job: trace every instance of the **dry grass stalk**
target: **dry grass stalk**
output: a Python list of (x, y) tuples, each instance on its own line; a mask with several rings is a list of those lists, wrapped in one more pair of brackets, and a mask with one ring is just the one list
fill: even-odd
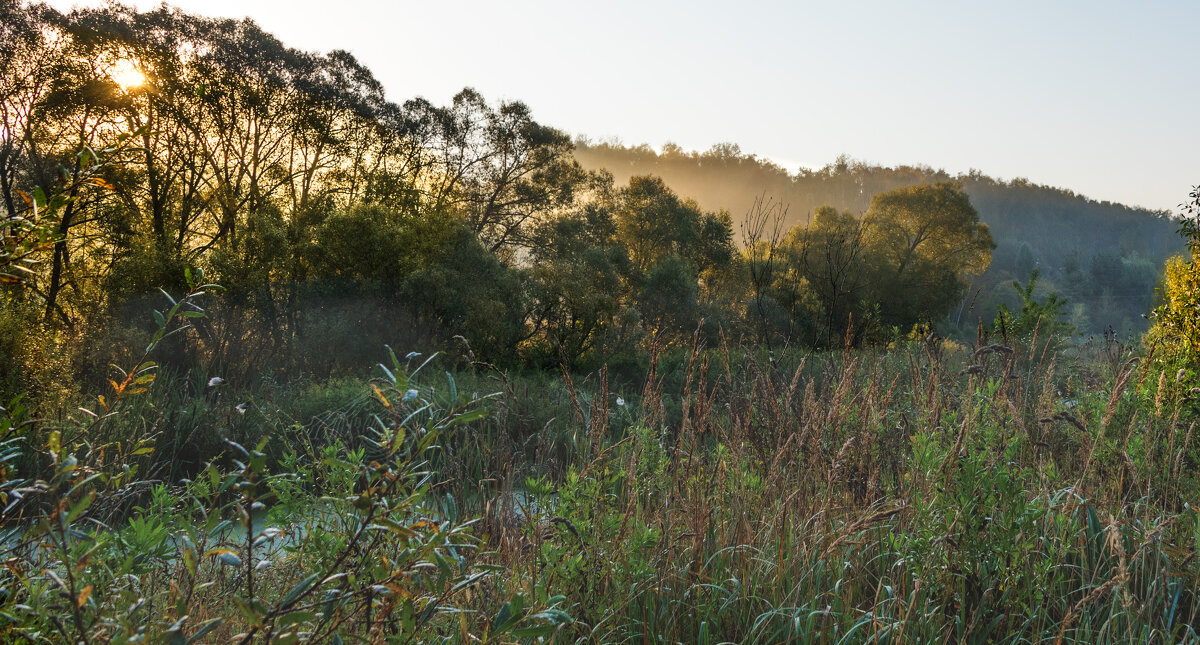
[(682, 453), (685, 436), (693, 435), (690, 420), (690, 415), (692, 403), (692, 391), (695, 384), (695, 371), (697, 358), (701, 351), (701, 332), (705, 321), (701, 318), (693, 334), (691, 348), (689, 353), (688, 364), (684, 385), (683, 395), (680, 402), (682, 418), (678, 435), (677, 452)]
[(586, 423), (578, 398), (575, 386), (569, 370), (565, 361), (560, 366), (568, 392), (569, 398), (576, 421), (582, 426)]
[(603, 442), (608, 429), (609, 415), (609, 389), (607, 364), (601, 368), (600, 377), (600, 385), (598, 397), (593, 403), (587, 429), (588, 433), (588, 440), (584, 457), (589, 460), (595, 452), (597, 446)]
[(902, 504), (893, 508), (877, 510), (859, 519), (843, 528), (836, 536), (821, 552), (819, 559), (825, 559), (837, 548), (850, 539), (850, 537), (878, 523), (888, 519), (904, 511), (906, 506)]

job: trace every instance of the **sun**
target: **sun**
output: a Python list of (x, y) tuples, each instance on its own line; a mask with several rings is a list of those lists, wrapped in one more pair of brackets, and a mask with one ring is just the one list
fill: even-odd
[(146, 79), (144, 75), (134, 62), (128, 59), (122, 59), (113, 64), (108, 71), (110, 77), (123, 89), (128, 90), (142, 85)]

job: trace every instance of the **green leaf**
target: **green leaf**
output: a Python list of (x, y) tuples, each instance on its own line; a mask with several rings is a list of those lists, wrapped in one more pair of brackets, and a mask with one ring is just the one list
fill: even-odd
[(307, 577), (291, 589), (281, 601), (279, 606), (283, 608), (287, 607), (303, 594), (308, 591), (312, 584), (319, 576), (315, 574)]
[(526, 627), (512, 630), (512, 636), (521, 639), (543, 637), (551, 634), (558, 628), (554, 625), (545, 624), (541, 625)]
[(316, 620), (317, 616), (314, 612), (308, 611), (295, 611), (286, 614), (277, 619), (275, 623), (276, 627), (283, 628), (299, 623), (312, 621)]
[(252, 601), (248, 601), (240, 597), (234, 597), (233, 600), (237, 608), (244, 618), (252, 625), (258, 627), (262, 627), (264, 623), (262, 619), (266, 612), (262, 611), (258, 603)]
[(417, 624), (423, 625), (431, 619), (437, 611), (438, 605), (436, 601), (431, 600), (423, 609), (417, 618)]
[(511, 601), (504, 603), (492, 621), (492, 627), (488, 633), (497, 634), (502, 634), (507, 631), (517, 622), (521, 620), (521, 613), (524, 603), (521, 596), (515, 596)]
[(206, 635), (224, 624), (224, 619), (218, 618), (214, 618), (202, 623), (198, 631), (188, 638), (185, 645), (191, 645), (198, 641)]
[(215, 557), (223, 564), (228, 566), (237, 567), (242, 566), (242, 560), (235, 552), (230, 549), (224, 548), (210, 550), (205, 555), (209, 557)]
[(183, 632), (183, 627), (188, 617), (186, 615), (180, 618), (167, 629), (166, 633), (168, 645), (187, 645), (187, 640)]
[(454, 425), (472, 422), (487, 417), (489, 413), (486, 408), (479, 407), (455, 416), (447, 423), (447, 427)]
[(94, 492), (89, 492), (72, 505), (64, 520), (64, 524), (71, 524), (91, 505), (95, 498)]
[(452, 570), (447, 560), (439, 552), (434, 552), (434, 557), (442, 578), (449, 579), (452, 575)]
[(450, 593), (454, 593), (472, 585), (484, 577), (488, 575), (488, 572), (478, 572), (466, 577), (460, 581), (451, 588)]

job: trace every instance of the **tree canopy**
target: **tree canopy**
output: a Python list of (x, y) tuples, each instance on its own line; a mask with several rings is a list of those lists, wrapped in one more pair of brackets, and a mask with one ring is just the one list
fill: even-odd
[[(961, 298), (967, 279), (986, 269), (993, 243), (960, 185), (923, 181), (878, 195), (865, 214), (819, 208), (810, 226), (798, 226), (740, 249), (733, 240), (735, 214), (695, 200), (652, 173), (621, 178), (579, 164), (575, 142), (517, 101), (490, 102), (468, 87), (442, 107), (421, 99), (392, 103), (373, 74), (346, 51), (310, 52), (292, 49), (250, 21), (211, 19), (164, 7), (144, 12), (117, 5), (62, 14), (37, 5), (6, 9), (5, 73), (0, 106), (5, 136), (0, 147), (0, 189), (9, 218), (32, 216), (36, 204), (19, 195), (61, 195), (45, 244), (25, 247), (37, 263), (20, 286), (7, 290), (4, 315), (23, 324), (36, 321), (47, 333), (108, 334), (84, 321), (121, 318), (146, 294), (182, 286), (185, 268), (201, 269), (229, 289), (206, 319), (201, 354), (234, 370), (275, 363), (322, 375), (358, 360), (358, 350), (314, 351), (321, 337), (359, 335), (363, 346), (425, 346), (467, 350), (479, 361), (543, 364), (635, 359), (653, 343), (689, 342), (700, 320), (710, 321), (705, 334), (752, 335), (768, 342), (836, 346), (852, 330), (855, 342), (872, 342), (915, 323), (939, 319)], [(722, 168), (748, 165), (741, 151), (730, 145), (713, 153)]]
[(875, 195), (863, 220), (865, 243), (875, 261), (879, 263), (875, 282), (881, 320), (884, 325), (906, 327), (917, 321), (933, 322), (945, 316), (951, 306), (962, 294), (970, 277), (980, 274), (987, 268), (995, 245), (986, 225), (979, 221), (978, 214), (959, 185), (945, 182), (896, 189)]

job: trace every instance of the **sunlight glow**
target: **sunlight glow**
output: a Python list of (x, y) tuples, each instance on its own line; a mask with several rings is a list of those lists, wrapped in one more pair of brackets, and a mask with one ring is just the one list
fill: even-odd
[(122, 89), (127, 90), (141, 86), (146, 80), (144, 75), (133, 61), (128, 59), (123, 59), (116, 62), (109, 70), (109, 75)]

